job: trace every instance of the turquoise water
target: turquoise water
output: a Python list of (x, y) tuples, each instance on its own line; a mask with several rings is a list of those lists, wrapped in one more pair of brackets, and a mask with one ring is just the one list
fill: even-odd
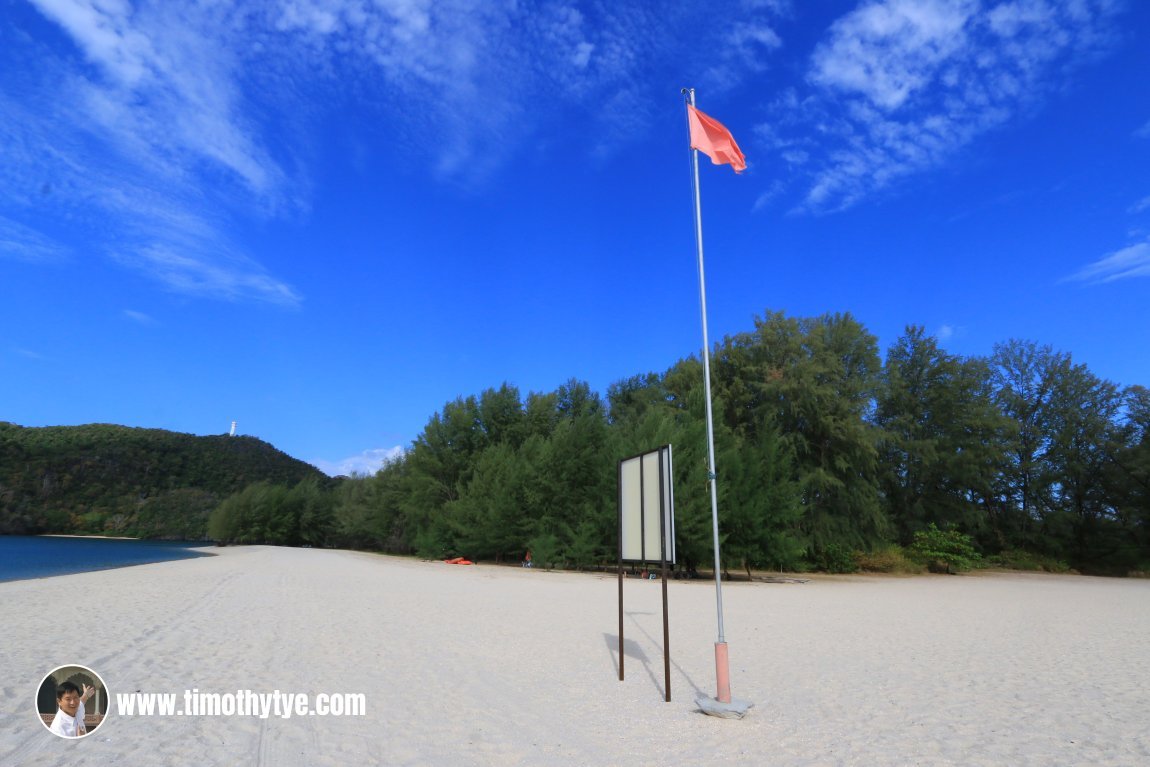
[(0, 581), (7, 581), (46, 577), (211, 555), (202, 549), (212, 544), (178, 542), (39, 536), (0, 536)]

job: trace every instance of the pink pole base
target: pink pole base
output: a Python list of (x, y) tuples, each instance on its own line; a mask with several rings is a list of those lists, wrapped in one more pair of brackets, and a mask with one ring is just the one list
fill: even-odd
[(729, 674), (728, 647), (726, 642), (715, 642), (715, 649), (716, 672), (717, 682), (717, 694), (716, 699), (722, 703), (731, 703), (731, 696)]

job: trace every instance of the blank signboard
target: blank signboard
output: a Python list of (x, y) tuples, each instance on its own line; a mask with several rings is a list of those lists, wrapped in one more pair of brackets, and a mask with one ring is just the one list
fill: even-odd
[(666, 526), (666, 562), (675, 563), (672, 465), (670, 444), (654, 450), (619, 462), (620, 549), (622, 561), (656, 562), (661, 560), (661, 521)]

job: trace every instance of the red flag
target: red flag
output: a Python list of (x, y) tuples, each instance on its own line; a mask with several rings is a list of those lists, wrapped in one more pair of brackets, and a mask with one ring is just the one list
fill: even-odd
[(705, 153), (715, 165), (730, 164), (737, 174), (746, 169), (745, 157), (728, 129), (719, 122), (689, 104), (687, 106), (690, 131), (690, 147)]

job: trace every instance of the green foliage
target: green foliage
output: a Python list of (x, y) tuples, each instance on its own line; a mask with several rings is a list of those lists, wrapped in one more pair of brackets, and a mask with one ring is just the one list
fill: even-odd
[[(218, 494), (197, 488), (178, 488), (162, 492), (139, 502), (136, 510), (134, 532), (141, 537), (150, 539), (201, 540), (207, 538), (207, 524), (209, 516), (220, 501)], [(124, 518), (121, 529), (126, 528), (129, 518)]]
[(436, 526), (417, 532), (412, 543), (415, 554), (421, 558), (428, 559), (443, 559), (449, 557), (453, 552), (444, 538), (441, 530)]
[(914, 532), (928, 524), (957, 525), (971, 533), (986, 531), (985, 505), (994, 495), (995, 478), (1002, 473), (1006, 459), (1004, 446), (1012, 423), (997, 410), (991, 396), (988, 366), (979, 360), (964, 360), (941, 350), (935, 338), (926, 336), (921, 327), (910, 327), (888, 352), (883, 379), (876, 402), (875, 422), (883, 429), (880, 444), (881, 486), (889, 517), (894, 521), (900, 543), (909, 544)]
[(1071, 571), (1070, 566), (1065, 562), (1032, 552), (1011, 549), (1002, 551), (992, 556), (988, 557), (985, 561), (988, 566), (1023, 571), (1041, 571), (1053, 573), (1066, 573)]
[(778, 428), (793, 457), (795, 480), (802, 507), (801, 534), (817, 559), (830, 550), (866, 548), (885, 541), (889, 526), (879, 497), (877, 467), (877, 430), (866, 420), (878, 382), (880, 363), (874, 337), (848, 314), (826, 315), (818, 318), (796, 319), (769, 312), (765, 318), (755, 320), (755, 331), (725, 339), (716, 352), (715, 374), (717, 395), (723, 400), (725, 424), (753, 442), (765, 429)]
[(539, 473), (539, 439), (533, 437), (517, 449), (509, 442), (490, 446), (478, 457), (473, 475), (458, 500), (450, 504), (446, 513), (459, 550), (474, 558), (514, 558), (521, 555), (533, 525), (527, 511), (532, 506)]
[(302, 480), (292, 489), (289, 499), (294, 517), (294, 541), (299, 545), (319, 547), (325, 545), (332, 536), (334, 495), (326, 489), (326, 483), (314, 477), (309, 477)]
[(951, 573), (973, 569), (979, 564), (981, 557), (975, 549), (970, 536), (955, 529), (940, 530), (933, 522), (927, 530), (915, 533), (913, 542), (909, 550), (912, 557), (925, 565), (933, 572), (942, 572)]
[(32, 534), (49, 532), (110, 534), (158, 538), (204, 539), (208, 514), (222, 499), (257, 481), (292, 485), (307, 477), (324, 484), (328, 481), (318, 470), (253, 437), (203, 436), (102, 424), (68, 427), (27, 428), (0, 423), (0, 534)]
[(919, 327), (909, 327), (880, 362), (874, 337), (847, 313), (800, 319), (769, 311), (749, 331), (724, 338), (712, 355), (716, 477), (710, 477), (702, 361), (696, 357), (612, 384), (603, 398), (580, 380), (524, 396), (509, 383), (445, 403), (402, 456), (369, 477), (330, 479), (251, 437), (202, 437), (103, 425), (32, 430), (0, 422), (0, 533), (83, 532), (170, 538), (214, 537), (223, 542), (349, 547), (425, 556), (519, 561), (529, 547), (541, 566), (589, 567), (614, 561), (617, 538), (617, 460), (667, 444), (673, 445), (677, 558), (687, 571), (713, 563), (711, 489), (717, 492), (723, 566), (801, 570), (906, 572), (928, 563), (939, 569), (963, 569), (979, 562), (977, 550), (1005, 566), (1115, 574), (1146, 570), (1150, 557), (1150, 391), (1141, 385), (1121, 389), (1051, 348), (1017, 340), (998, 345), (990, 359), (953, 356)]
[(571, 534), (569, 543), (566, 548), (566, 560), (577, 569), (581, 570), (606, 559), (608, 547), (594, 521), (590, 518), (585, 518)]
[(881, 547), (871, 552), (855, 552), (853, 556), (858, 569), (863, 572), (898, 574), (914, 574), (923, 572), (924, 564), (915, 561), (907, 555), (901, 546), (891, 544)]
[(792, 571), (800, 566), (805, 547), (801, 532), (804, 508), (801, 502), (798, 483), (794, 480), (794, 464), (791, 451), (775, 428), (761, 428), (752, 441), (724, 432), (721, 441), (719, 465), (725, 467), (720, 484), (720, 508), (724, 511), (719, 524), (724, 535), (722, 553), (725, 561), (741, 562), (749, 577), (752, 567)]
[(813, 562), (817, 568), (828, 573), (842, 574), (858, 572), (859, 566), (854, 554), (848, 548), (836, 543), (831, 543), (814, 550)]
[(527, 546), (532, 555), (532, 559), (535, 567), (541, 567), (549, 570), (561, 565), (561, 554), (562, 546), (558, 537), (552, 533), (540, 533), (529, 540)]
[[(1009, 459), (1001, 473), (999, 503), (1007, 546), (1034, 551), (1053, 558), (1067, 560), (1077, 570), (1099, 572), (1120, 572), (1133, 566), (1145, 551), (1144, 513), (1122, 503), (1137, 491), (1138, 475), (1118, 469), (1137, 452), (1131, 442), (1139, 440), (1137, 396), (1134, 388), (1121, 393), (1115, 385), (1091, 374), (1084, 365), (1073, 363), (1071, 356), (1031, 342), (1013, 340), (997, 346), (992, 360), (997, 401), (1003, 413), (1011, 419), (1016, 429), (1006, 448)], [(1124, 408), (1128, 419), (1121, 422)]]

